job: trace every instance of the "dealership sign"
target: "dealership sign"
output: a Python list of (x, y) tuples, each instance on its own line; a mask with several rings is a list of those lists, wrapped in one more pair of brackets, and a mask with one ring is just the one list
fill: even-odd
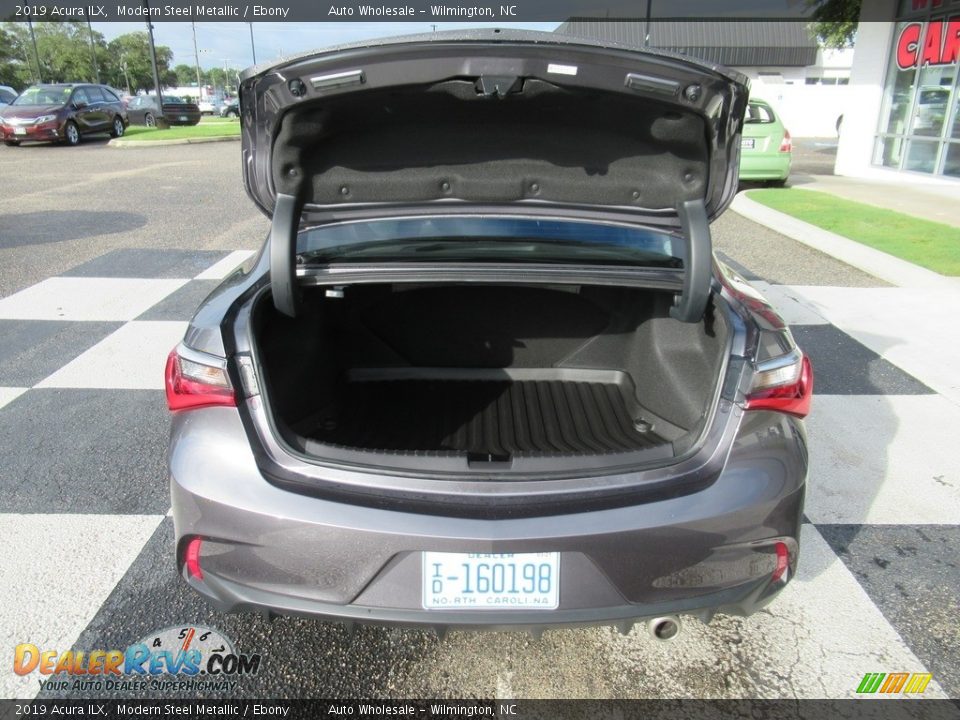
[(903, 27), (897, 39), (896, 50), (897, 65), (902, 70), (907, 70), (921, 66), (938, 66), (956, 64), (960, 55), (960, 15), (947, 20), (910, 23)]

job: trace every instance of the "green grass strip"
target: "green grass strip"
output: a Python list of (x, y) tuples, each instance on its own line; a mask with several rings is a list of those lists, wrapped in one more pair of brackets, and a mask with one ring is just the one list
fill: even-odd
[(845, 199), (820, 191), (789, 189), (762, 189), (747, 192), (750, 199), (808, 223), (944, 275), (960, 276), (960, 228)]
[(124, 137), (128, 139), (140, 141), (169, 140), (231, 136), (239, 136), (241, 131), (240, 123), (235, 120), (231, 122), (203, 122), (194, 126), (173, 126), (165, 130), (132, 125), (128, 127)]

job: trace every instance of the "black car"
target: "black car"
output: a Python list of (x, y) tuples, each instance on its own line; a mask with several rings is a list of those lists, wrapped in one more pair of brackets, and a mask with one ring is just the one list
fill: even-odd
[(229, 118), (239, 118), (240, 114), (239, 103), (239, 98), (235, 98), (222, 106), (219, 111), (220, 117)]
[(77, 145), (83, 135), (98, 133), (109, 133), (113, 138), (122, 136), (128, 124), (128, 117), (121, 100), (111, 89), (103, 85), (83, 84), (42, 84), (29, 87), (10, 104), (0, 109), (0, 135), (7, 146), (17, 146), (23, 141), (62, 141), (69, 145)]
[(136, 97), (130, 100), (127, 107), (131, 123), (151, 127), (156, 127), (158, 117), (163, 117), (169, 125), (197, 125), (202, 117), (198, 106), (194, 103), (179, 97), (166, 95), (163, 96), (163, 112), (158, 111), (156, 98), (155, 94)]

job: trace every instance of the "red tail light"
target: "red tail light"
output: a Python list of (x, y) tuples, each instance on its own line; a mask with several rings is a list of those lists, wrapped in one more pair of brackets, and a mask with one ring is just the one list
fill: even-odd
[(752, 389), (747, 397), (746, 409), (751, 410), (762, 409), (787, 413), (801, 418), (809, 414), (813, 387), (813, 377), (812, 366), (808, 358), (798, 352), (762, 365), (756, 373)]
[(779, 152), (792, 152), (792, 140), (789, 131), (785, 129), (784, 132), (784, 136), (782, 140), (779, 148)]
[(223, 364), (218, 364), (215, 358), (210, 357), (210, 362), (203, 362), (199, 356), (184, 356), (177, 347), (168, 356), (165, 375), (165, 385), (168, 408), (172, 411), (211, 406), (236, 406), (235, 394)]
[(789, 551), (787, 545), (781, 541), (775, 542), (776, 561), (776, 565), (771, 577), (771, 582), (776, 582), (785, 577), (789, 566)]
[(202, 540), (200, 536), (195, 536), (187, 544), (184, 555), (184, 560), (188, 575), (199, 580), (203, 580), (203, 573), (200, 564), (200, 551)]

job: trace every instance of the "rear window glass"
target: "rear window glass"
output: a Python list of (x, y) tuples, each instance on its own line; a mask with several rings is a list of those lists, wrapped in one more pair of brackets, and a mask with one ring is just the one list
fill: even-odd
[(771, 108), (765, 104), (757, 103), (749, 103), (747, 112), (745, 122), (751, 124), (758, 123), (771, 123), (775, 122), (775, 116)]
[(102, 93), (103, 93), (104, 97), (107, 102), (119, 102), (120, 98), (113, 92), (108, 88), (100, 88)]
[(585, 263), (679, 268), (683, 266), (683, 245), (677, 236), (664, 231), (634, 226), (521, 218), (444, 217), (440, 218), (408, 218), (327, 225), (301, 232), (298, 241), (298, 260), (302, 263), (355, 262), (395, 260), (424, 262), (437, 261), (483, 262)]

